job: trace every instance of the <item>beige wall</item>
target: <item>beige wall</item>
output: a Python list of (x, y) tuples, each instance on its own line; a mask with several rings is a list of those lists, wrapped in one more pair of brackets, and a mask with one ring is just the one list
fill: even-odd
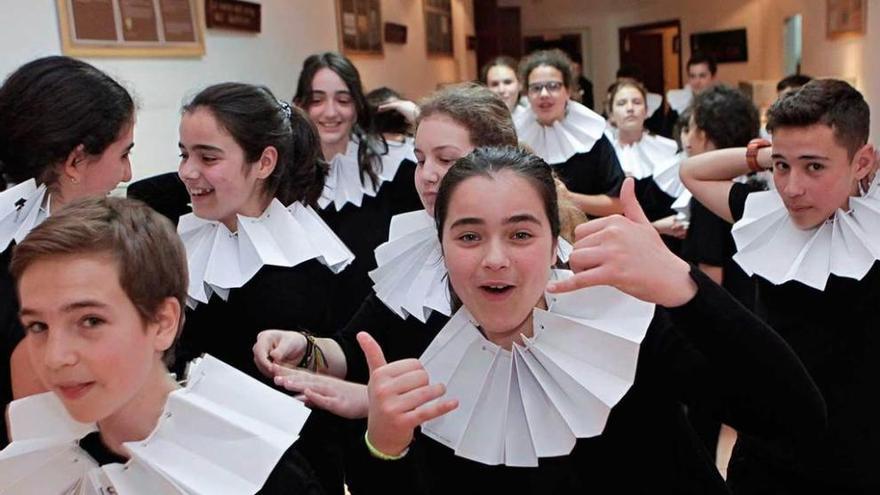
[[(786, 17), (800, 12), (803, 16), (803, 72), (816, 76), (839, 77), (855, 80), (857, 87), (864, 92), (874, 114), (880, 118), (880, 68), (867, 47), (880, 45), (880, 0), (868, 0), (868, 32), (864, 37), (838, 40), (827, 40), (825, 34), (825, 0), (729, 0), (710, 2), (703, 0), (498, 0), (502, 6), (520, 6), (522, 10), (523, 30), (571, 28), (590, 28), (592, 35), (593, 70), (597, 101), (602, 95), (598, 93), (609, 85), (619, 65), (618, 28), (680, 18), (682, 29), (682, 47), (685, 57), (690, 53), (689, 34), (696, 32), (740, 28), (745, 27), (748, 31), (749, 62), (744, 63), (722, 64), (719, 68), (719, 77), (724, 83), (735, 84), (741, 80), (767, 79), (776, 80), (782, 77), (783, 24)], [(872, 136), (876, 142), (880, 136), (876, 125)]]
[(368, 56), (358, 56), (352, 57), (361, 74), (366, 90), (385, 85), (399, 91), (408, 98), (417, 99), (427, 95), (442, 84), (476, 79), (476, 51), (466, 50), (466, 37), (474, 34), (474, 28), (472, 0), (452, 0), (454, 57), (428, 57), (426, 53), (423, 0), (381, 0), (383, 22), (391, 22), (404, 25), (408, 28), (406, 44), (384, 44), (384, 57)]

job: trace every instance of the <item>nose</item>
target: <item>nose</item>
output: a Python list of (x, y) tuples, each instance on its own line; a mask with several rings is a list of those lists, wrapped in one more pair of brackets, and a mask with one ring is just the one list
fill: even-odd
[(179, 167), (178, 174), (182, 181), (198, 179), (198, 172), (197, 168), (188, 158), (184, 158), (181, 162)]
[(123, 165), (122, 175), (121, 178), (121, 182), (127, 182), (131, 180), (132, 176), (132, 170), (130, 162), (126, 161)]
[(442, 176), (440, 172), (442, 168), (431, 159), (426, 159), (422, 167), (418, 172), (419, 179), (424, 183), (433, 185), (440, 182)]
[(486, 244), (486, 251), (485, 251), (482, 264), (484, 268), (495, 271), (509, 267), (509, 258), (504, 243), (499, 239), (493, 239)]
[(78, 358), (73, 344), (64, 331), (59, 331), (55, 329), (46, 330), (46, 337), (44, 342), (32, 341), (30, 343), (37, 351), (42, 350), (44, 365), (51, 370), (58, 370), (76, 363)]
[(545, 86), (544, 85), (541, 89), (540, 93), (539, 93), (542, 97), (546, 95), (546, 96), (550, 96), (550, 94), (549, 89)]
[(337, 104), (333, 99), (329, 99), (325, 102), (322, 113), (326, 116), (336, 116), (338, 113), (338, 109)]
[(789, 197), (797, 197), (805, 193), (804, 180), (800, 173), (796, 169), (792, 169), (783, 180), (784, 184), (783, 185), (782, 190), (785, 195)]

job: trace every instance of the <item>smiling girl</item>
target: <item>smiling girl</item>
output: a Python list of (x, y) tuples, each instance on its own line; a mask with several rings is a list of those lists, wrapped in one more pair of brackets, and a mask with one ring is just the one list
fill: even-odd
[[(579, 493), (590, 489), (599, 493), (726, 493), (726, 487), (687, 425), (680, 402), (710, 404), (737, 426), (789, 442), (820, 431), (824, 423), (823, 401), (799, 362), (780, 339), (716, 285), (666, 249), (634, 200), (631, 182), (625, 183), (622, 198), (629, 218), (616, 216), (590, 222), (579, 228), (599, 234), (580, 253), (580, 259), (615, 265), (576, 274), (577, 281), (601, 285), (600, 277), (638, 297), (670, 308), (660, 308), (608, 287), (596, 287), (562, 296), (544, 294), (549, 282), (555, 279), (554, 290), (566, 287), (570, 275), (552, 271), (558, 229), (556, 191), (549, 166), (538, 158), (511, 148), (477, 150), (459, 161), (445, 176), (437, 196), (435, 214), (451, 289), (462, 305), (419, 360), (410, 359), (388, 362), (373, 339), (363, 332), (358, 337), (370, 367), (368, 448), (374, 456), (373, 474), (386, 491), (404, 493)], [(622, 347), (641, 347), (634, 353), (621, 351)]]

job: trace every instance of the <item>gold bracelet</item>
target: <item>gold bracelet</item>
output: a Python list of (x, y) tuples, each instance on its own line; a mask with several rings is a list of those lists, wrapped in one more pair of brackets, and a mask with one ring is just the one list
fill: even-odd
[(405, 456), (409, 452), (409, 447), (408, 447), (398, 455), (390, 455), (383, 452), (379, 450), (374, 446), (371, 443), (368, 437), (368, 430), (364, 435), (364, 440), (367, 447), (369, 451), (372, 456), (381, 460), (388, 461), (394, 461), (399, 460)]

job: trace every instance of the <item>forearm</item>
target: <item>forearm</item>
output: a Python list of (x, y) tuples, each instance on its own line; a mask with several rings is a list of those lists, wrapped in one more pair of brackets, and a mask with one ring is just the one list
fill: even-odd
[(590, 195), (570, 192), (570, 197), (573, 203), (582, 211), (592, 217), (603, 217), (622, 213), (623, 209), (618, 198), (602, 194), (600, 195)]
[(323, 353), (326, 363), (326, 369), (320, 369), (317, 371), (339, 378), (345, 378), (347, 371), (347, 366), (346, 357), (340, 345), (334, 340), (330, 338), (319, 338), (314, 340)]

